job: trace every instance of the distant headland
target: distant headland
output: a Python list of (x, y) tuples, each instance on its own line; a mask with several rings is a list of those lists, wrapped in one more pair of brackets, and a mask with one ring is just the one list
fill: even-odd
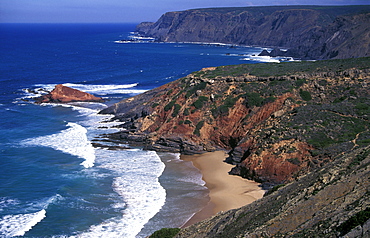
[(255, 46), (268, 47), (276, 49), (287, 49), (287, 51), (279, 51), (280, 56), (288, 56), (303, 59), (338, 59), (370, 56), (370, 5), (363, 6), (280, 6), (258, 7), (219, 8), (197, 9), (164, 13), (157, 22), (144, 22), (138, 25), (136, 30), (143, 36), (152, 37), (161, 42), (216, 42), (249, 46)]

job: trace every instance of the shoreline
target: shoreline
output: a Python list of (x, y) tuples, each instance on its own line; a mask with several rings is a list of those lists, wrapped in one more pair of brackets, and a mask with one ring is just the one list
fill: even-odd
[(181, 159), (185, 161), (191, 161), (196, 168), (200, 170), (203, 179), (206, 183), (205, 185), (209, 190), (210, 201), (205, 207), (193, 215), (182, 227), (186, 227), (213, 216), (222, 211), (226, 211), (244, 206), (253, 202), (258, 199), (262, 198), (265, 192), (261, 187), (259, 183), (250, 180), (244, 179), (238, 176), (227, 174), (233, 166), (224, 162), (227, 154), (223, 151), (217, 151), (215, 152), (210, 152), (202, 154), (192, 155), (181, 155)]

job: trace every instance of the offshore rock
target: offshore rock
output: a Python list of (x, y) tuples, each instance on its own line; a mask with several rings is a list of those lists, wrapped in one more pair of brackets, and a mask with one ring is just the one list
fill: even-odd
[(54, 89), (49, 93), (40, 97), (36, 98), (36, 103), (60, 103), (79, 102), (101, 102), (105, 101), (100, 97), (97, 97), (91, 94), (75, 89), (65, 86), (61, 84), (57, 84)]

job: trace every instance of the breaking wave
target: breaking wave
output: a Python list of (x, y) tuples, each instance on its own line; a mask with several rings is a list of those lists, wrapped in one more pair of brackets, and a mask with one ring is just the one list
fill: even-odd
[(76, 123), (68, 123), (67, 125), (69, 128), (58, 133), (51, 135), (38, 137), (24, 140), (22, 144), (28, 146), (41, 146), (48, 147), (79, 157), (85, 160), (80, 164), (87, 168), (94, 166), (95, 156), (95, 151), (91, 143), (88, 139), (86, 134), (87, 130), (82, 126)]
[[(165, 202), (166, 198), (166, 191), (160, 184), (158, 179), (164, 171), (164, 164), (156, 153), (152, 151), (132, 150), (121, 153), (110, 152), (101, 150), (100, 154), (105, 155), (98, 158), (107, 158), (100, 161), (102, 164), (98, 167), (107, 169), (118, 176), (114, 178), (112, 185), (113, 189), (122, 198), (122, 202), (114, 204), (115, 208), (121, 209), (122, 213), (122, 217), (115, 217), (97, 225), (91, 226), (89, 230), (84, 233), (78, 235), (77, 237), (116, 237), (135, 238), (148, 221), (161, 209)], [(113, 160), (112, 156), (117, 156)]]

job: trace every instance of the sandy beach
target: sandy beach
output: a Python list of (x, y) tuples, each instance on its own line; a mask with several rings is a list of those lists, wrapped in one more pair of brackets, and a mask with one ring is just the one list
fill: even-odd
[(203, 176), (203, 179), (206, 183), (206, 185), (209, 190), (210, 201), (207, 206), (193, 216), (184, 226), (185, 227), (212, 216), (221, 211), (225, 211), (241, 207), (250, 203), (260, 198), (262, 198), (265, 191), (256, 182), (244, 179), (238, 176), (229, 175), (228, 173), (233, 166), (224, 162), (227, 154), (223, 151), (219, 151), (196, 155), (182, 155), (181, 158), (186, 161), (192, 161), (194, 166), (200, 170)]

